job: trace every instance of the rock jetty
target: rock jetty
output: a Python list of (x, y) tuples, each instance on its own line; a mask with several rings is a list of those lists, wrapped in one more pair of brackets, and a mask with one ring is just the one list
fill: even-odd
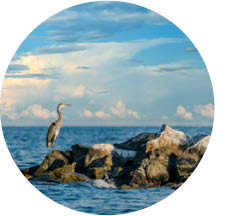
[[(31, 181), (37, 181), (56, 182), (62, 184), (66, 184), (74, 182), (91, 182), (103, 180), (115, 187), (123, 189), (159, 187), (169, 187), (176, 188), (184, 183), (198, 165), (207, 147), (210, 137), (209, 135), (199, 134), (190, 139), (181, 131), (176, 130), (167, 125), (162, 125), (160, 131), (153, 133), (142, 133), (122, 143), (116, 144), (96, 144), (91, 147), (85, 146), (80, 144), (72, 145), (71, 150), (64, 151), (54, 150), (49, 154), (47, 154), (41, 164), (33, 167), (21, 170), (25, 177)], [(119, 153), (119, 149), (135, 152), (134, 156), (124, 156)]]

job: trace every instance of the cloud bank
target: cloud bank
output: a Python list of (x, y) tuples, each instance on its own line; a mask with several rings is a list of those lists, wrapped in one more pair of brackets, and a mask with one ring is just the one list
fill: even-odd
[(19, 124), (25, 120), (29, 125), (40, 124), (47, 124), (46, 121), (55, 116), (55, 109), (58, 103), (62, 102), (69, 103), (73, 105), (68, 112), (64, 111), (68, 124), (101, 125), (123, 125), (127, 125), (158, 124), (162, 122), (203, 124), (212, 122), (213, 116), (213, 94), (208, 73), (200, 56), (193, 45), (179, 29), (167, 20), (156, 13), (138, 6), (120, 2), (93, 2), (73, 7), (53, 16), (37, 28), (23, 43), (8, 68), (3, 84), (1, 100), (2, 123)]
[(179, 105), (178, 107), (177, 105), (176, 114), (177, 115), (182, 118), (186, 120), (192, 120), (193, 118), (193, 117), (192, 113), (187, 111), (182, 105)]

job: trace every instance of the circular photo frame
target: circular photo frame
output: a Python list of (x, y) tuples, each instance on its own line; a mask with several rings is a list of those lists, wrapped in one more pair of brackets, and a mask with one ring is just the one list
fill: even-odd
[(214, 115), (214, 101), (212, 85), (205, 65), (197, 49), (182, 31), (164, 17), (148, 9), (132, 4), (113, 1), (100, 1), (77, 5), (62, 11), (49, 18), (36, 28), (23, 42), (16, 52), (7, 70), (2, 88), (1, 105), (1, 120), (4, 137), (12, 157), (24, 176), (41, 192), (58, 203), (75, 210), (87, 213), (106, 215), (124, 214), (146, 208), (166, 198), (184, 183), (194, 171), (205, 153), (211, 135)]

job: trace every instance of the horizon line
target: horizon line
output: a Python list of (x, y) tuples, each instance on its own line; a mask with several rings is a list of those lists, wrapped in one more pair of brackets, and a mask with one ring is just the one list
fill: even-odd
[[(161, 125), (65, 125), (61, 127), (160, 127), (164, 124), (159, 124)], [(49, 125), (0, 125), (3, 127), (49, 127)], [(168, 125), (172, 127), (213, 127), (213, 125), (181, 125), (165, 124)]]

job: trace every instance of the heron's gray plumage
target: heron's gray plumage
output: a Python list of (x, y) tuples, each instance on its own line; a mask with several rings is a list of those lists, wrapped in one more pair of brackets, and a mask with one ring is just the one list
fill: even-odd
[(72, 106), (69, 104), (64, 104), (62, 103), (57, 106), (57, 112), (59, 117), (57, 118), (59, 119), (51, 123), (50, 127), (48, 128), (47, 135), (46, 145), (48, 148), (52, 148), (54, 147), (54, 143), (56, 140), (58, 136), (60, 129), (62, 125), (62, 114), (60, 110), (61, 107)]
[(53, 122), (50, 126), (47, 133), (47, 147), (49, 148), (54, 146), (54, 143), (57, 138), (57, 137), (59, 133), (60, 127), (59, 128), (56, 124), (56, 122)]

